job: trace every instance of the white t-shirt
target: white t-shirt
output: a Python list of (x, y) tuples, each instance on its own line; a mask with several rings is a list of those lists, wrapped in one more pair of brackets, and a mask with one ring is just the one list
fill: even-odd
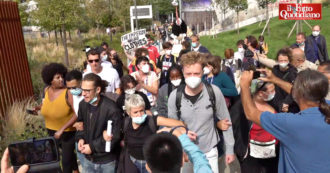
[[(158, 78), (155, 72), (151, 71), (150, 70), (149, 74), (144, 81), (144, 83), (148, 86), (152, 86), (153, 83), (157, 80), (158, 80)], [(151, 106), (154, 106), (156, 103), (157, 96), (152, 94), (153, 93), (148, 92), (146, 89), (142, 88), (139, 91), (144, 93), (148, 98), (149, 102), (150, 102)], [(135, 80), (136, 78), (136, 76), (139, 75), (139, 71), (136, 71), (130, 74), (130, 75), (134, 77)]]
[[(117, 71), (113, 68), (106, 67), (108, 68), (103, 67), (101, 72), (97, 74), (97, 75), (101, 77), (101, 79), (107, 81), (108, 83), (108, 87), (107, 85), (105, 93), (106, 92), (115, 92), (115, 89), (119, 88), (120, 83), (120, 79)], [(92, 73), (91, 71), (87, 71), (82, 75), (85, 76), (87, 74)]]
[(78, 116), (79, 104), (84, 98), (83, 96), (79, 96), (73, 95), (73, 102), (74, 110), (77, 116)]
[(236, 60), (240, 59), (242, 62), (244, 57), (244, 52), (242, 52), (242, 53), (237, 51), (237, 52), (234, 53), (234, 59)]

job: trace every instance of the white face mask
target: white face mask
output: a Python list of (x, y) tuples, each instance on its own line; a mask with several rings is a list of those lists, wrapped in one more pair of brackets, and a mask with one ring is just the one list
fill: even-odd
[(179, 86), (182, 80), (183, 79), (177, 79), (175, 80), (171, 80), (171, 82), (175, 87)]
[(165, 53), (167, 55), (171, 55), (172, 51), (170, 50), (166, 50)]
[(269, 94), (267, 98), (263, 100), (266, 101), (271, 101), (275, 96), (275, 92), (274, 92), (270, 94)]
[(150, 69), (148, 64), (144, 64), (146, 65), (143, 65), (141, 69), (143, 73), (149, 73)]
[(190, 77), (186, 78), (185, 82), (188, 86), (189, 87), (193, 89), (197, 88), (201, 82), (201, 78), (199, 77), (198, 77), (192, 76), (194, 77)]
[(314, 31), (313, 30), (312, 35), (315, 37), (319, 36), (320, 32), (321, 31)]
[(125, 94), (126, 94), (130, 95), (135, 93), (136, 89), (137, 88), (133, 88), (125, 90)]
[(108, 55), (104, 55), (102, 58), (102, 61), (106, 61), (108, 59)]
[(244, 48), (238, 48), (238, 52), (242, 53), (243, 51), (244, 53)]
[(207, 75), (211, 72), (209, 68), (205, 67), (203, 69), (203, 74), (206, 75)]
[(287, 67), (289, 63), (279, 63), (279, 66), (282, 68), (286, 68)]

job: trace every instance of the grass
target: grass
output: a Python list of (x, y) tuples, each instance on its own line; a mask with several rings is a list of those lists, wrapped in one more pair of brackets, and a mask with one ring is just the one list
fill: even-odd
[[(227, 48), (231, 48), (237, 51), (236, 42), (241, 39), (243, 39), (248, 35), (253, 35), (257, 38), (261, 33), (266, 23), (267, 22), (263, 22), (259, 28), (259, 22), (245, 27), (240, 28), (240, 35), (238, 35), (236, 30), (226, 32), (218, 34), (217, 38), (213, 39), (209, 36), (205, 36), (201, 37), (201, 41), (202, 45), (208, 48), (212, 54), (218, 55), (224, 58), (224, 50)], [(269, 51), (268, 56), (271, 58), (275, 58), (276, 54), (279, 49), (283, 47), (292, 45), (295, 41), (295, 30), (289, 39), (287, 37), (290, 31), (293, 26), (295, 21), (283, 21), (278, 19), (278, 17), (270, 19), (270, 36), (267, 35), (267, 31), (264, 33), (265, 39), (269, 46)], [(321, 33), (325, 37), (328, 42), (327, 46), (330, 51), (330, 25), (328, 24), (330, 21), (330, 7), (324, 7), (322, 10), (322, 20), (310, 21), (306, 21), (312, 26), (317, 24), (322, 26)], [(311, 31), (307, 25), (303, 23), (303, 30), (307, 36), (311, 34)]]

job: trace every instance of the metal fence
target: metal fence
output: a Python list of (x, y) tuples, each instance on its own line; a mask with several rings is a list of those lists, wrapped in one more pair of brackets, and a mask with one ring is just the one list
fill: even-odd
[(29, 67), (27, 55), (24, 40), (17, 3), (13, 2), (4, 1), (0, 1), (0, 116), (5, 114), (7, 107), (10, 106), (13, 102), (25, 99), (33, 95), (33, 89)]

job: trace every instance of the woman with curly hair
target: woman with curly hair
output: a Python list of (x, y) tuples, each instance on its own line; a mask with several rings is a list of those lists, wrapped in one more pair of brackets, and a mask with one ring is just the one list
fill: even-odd
[(70, 173), (74, 170), (78, 172), (77, 160), (74, 152), (75, 144), (75, 128), (71, 127), (78, 117), (74, 115), (73, 102), (73, 98), (71, 94), (67, 89), (64, 84), (64, 78), (67, 72), (67, 69), (64, 65), (56, 63), (51, 63), (43, 67), (41, 75), (44, 82), (47, 86), (44, 91), (45, 95), (42, 104), (41, 109), (41, 113), (45, 120), (45, 125), (50, 136), (54, 136), (62, 150), (62, 165), (64, 173)]

